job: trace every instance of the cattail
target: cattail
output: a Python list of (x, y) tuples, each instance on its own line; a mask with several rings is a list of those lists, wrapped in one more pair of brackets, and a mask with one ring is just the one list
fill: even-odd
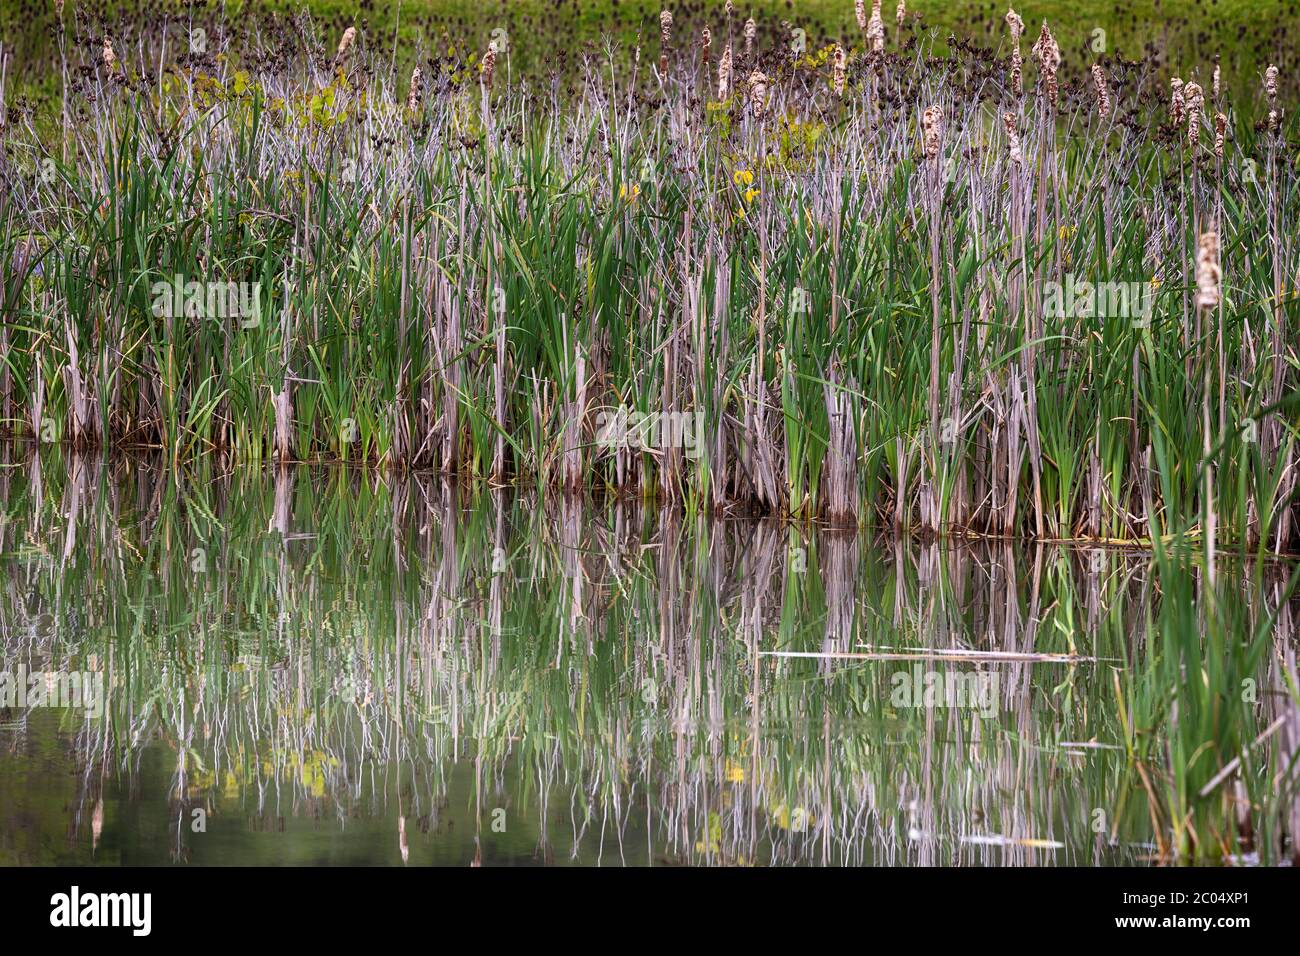
[(882, 52), (884, 48), (885, 34), (883, 19), (881, 12), (881, 0), (873, 0), (872, 12), (867, 25), (866, 34), (872, 52)]
[(355, 27), (350, 26), (344, 31), (337, 48), (336, 59), (341, 60), (345, 57), (355, 39), (357, 31)]
[(746, 60), (749, 60), (753, 54), (753, 48), (757, 30), (756, 21), (751, 17), (747, 19), (744, 27), (745, 51)]
[(1102, 67), (1098, 64), (1093, 64), (1091, 70), (1097, 93), (1099, 116), (1104, 120), (1108, 115), (1111, 108), (1111, 102), (1106, 75)]
[(837, 97), (844, 94), (846, 83), (846, 55), (842, 45), (836, 44), (834, 49), (833, 66), (833, 80), (832, 85), (834, 93)]
[(1003, 121), (1008, 140), (1010, 159), (1015, 166), (1023, 171), (1026, 165), (1018, 132), (1016, 128), (1016, 116), (1008, 111), (1003, 113)]
[(943, 130), (943, 112), (942, 107), (936, 105), (925, 109), (922, 119), (924, 149), (927, 160), (937, 162), (940, 152), (940, 147)]
[(1217, 112), (1215, 120), (1215, 142), (1214, 151), (1217, 158), (1222, 159), (1224, 155), (1227, 123), (1227, 116), (1221, 112)]
[(407, 108), (408, 112), (415, 113), (420, 109), (423, 87), (422, 72), (418, 65), (413, 70), (411, 76), (407, 104)]
[(1195, 274), (1197, 289), (1195, 303), (1197, 308), (1207, 310), (1216, 308), (1220, 304), (1222, 271), (1219, 262), (1219, 240), (1216, 232), (1206, 232), (1199, 237)]
[(63, 16), (64, 4), (64, 0), (55, 0), (54, 4), (56, 11), (57, 18), (61, 21)]
[(1220, 57), (1216, 53), (1215, 60), (1215, 64), (1212, 76), (1212, 95), (1217, 102), (1220, 95), (1221, 83), (1220, 85), (1221, 78)]
[(1057, 107), (1058, 89), (1057, 72), (1061, 62), (1061, 55), (1059, 46), (1052, 35), (1045, 20), (1041, 28), (1040, 37), (1030, 50), (1041, 62), (1041, 80), (1050, 106), (1053, 110)]
[(1269, 110), (1267, 123), (1269, 131), (1277, 131), (1280, 126), (1280, 113), (1276, 110)]
[(661, 47), (661, 52), (659, 60), (659, 68), (661, 73), (666, 73), (668, 67), (667, 54), (671, 44), (671, 32), (673, 17), (671, 11), (665, 9), (660, 12)]
[(117, 60), (110, 37), (106, 35), (103, 40), (102, 57), (105, 68), (107, 72), (112, 73), (116, 66)]
[(906, 0), (898, 0), (895, 15), (897, 27), (901, 30), (904, 24), (907, 15), (906, 4)]
[(1186, 85), (1184, 93), (1187, 107), (1188, 127), (1188, 144), (1189, 148), (1195, 149), (1199, 141), (1200, 122), (1204, 101), (1202, 88), (1195, 81), (1189, 81)]
[(760, 71), (756, 70), (749, 75), (748, 82), (749, 97), (751, 112), (755, 119), (761, 119), (764, 113), (767, 97), (767, 88), (768, 80), (765, 74)]
[(710, 29), (706, 25), (702, 32), (700, 41), (702, 65), (706, 71), (709, 69), (710, 63), (712, 38)]
[(490, 44), (483, 58), (482, 65), (482, 82), (485, 89), (490, 90), (492, 86), (497, 53), (494, 44)]
[(1184, 84), (1180, 78), (1174, 77), (1171, 81), (1171, 92), (1170, 119), (1176, 126), (1181, 124), (1185, 114), (1185, 102), (1183, 90)]
[(724, 11), (727, 18), (730, 19), (734, 14), (734, 4), (733, 0), (726, 0), (724, 7)]
[(860, 31), (865, 33), (868, 21), (866, 11), (865, 0), (855, 0), (855, 15)]
[(1277, 96), (1277, 82), (1279, 74), (1278, 68), (1274, 65), (1270, 65), (1265, 72), (1265, 91), (1270, 103), (1275, 103)]
[(1024, 30), (1024, 22), (1013, 8), (1009, 8), (1005, 20), (1012, 35), (1013, 45), (1011, 59), (1010, 79), (1013, 92), (1018, 96), (1023, 95), (1023, 84), (1022, 71), (1023, 61), (1020, 49), (1020, 40)]
[(718, 85), (718, 100), (726, 100), (730, 94), (733, 68), (733, 58), (732, 47), (729, 42), (724, 48), (719, 64)]

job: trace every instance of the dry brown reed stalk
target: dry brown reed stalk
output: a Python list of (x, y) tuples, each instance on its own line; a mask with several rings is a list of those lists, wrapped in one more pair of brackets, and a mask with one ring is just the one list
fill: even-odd
[(730, 94), (733, 72), (733, 61), (732, 44), (728, 42), (724, 49), (720, 59), (718, 81), (718, 99), (722, 101), (727, 99)]
[(668, 70), (668, 52), (671, 46), (671, 33), (673, 18), (671, 11), (664, 9), (660, 14), (661, 51), (659, 59), (659, 67), (660, 73), (666, 75)]
[(1092, 64), (1091, 71), (1094, 81), (1098, 104), (1098, 115), (1103, 119), (1108, 117), (1111, 107), (1111, 99), (1105, 72), (1099, 64)]
[[(1204, 366), (1204, 382), (1202, 396), (1202, 420), (1204, 467), (1203, 476), (1203, 502), (1206, 573), (1211, 589), (1215, 581), (1215, 556), (1217, 517), (1214, 501), (1214, 470), (1211, 455), (1212, 445), (1210, 419), (1211, 391), (1211, 367), (1207, 356)], [(1195, 269), (1196, 293), (1195, 302), (1202, 325), (1208, 326), (1220, 306), (1222, 273), (1219, 261), (1219, 241), (1217, 233), (1210, 230), (1199, 237)]]
[(834, 49), (832, 87), (834, 94), (839, 97), (844, 95), (846, 84), (846, 55), (842, 45), (836, 44)]
[(710, 69), (711, 57), (712, 35), (709, 28), (705, 26), (702, 31), (700, 40), (701, 58), (701, 63), (706, 75)]
[(930, 440), (930, 474), (922, 486), (921, 521), (923, 530), (938, 533), (942, 523), (939, 513), (939, 475), (941, 323), (940, 286), (941, 260), (941, 239), (940, 234), (943, 178), (941, 164), (944, 117), (941, 106), (933, 105), (924, 110), (922, 117), (923, 148), (927, 166), (928, 192), (930, 202), (931, 266), (930, 286), (932, 310), (931, 370), (929, 386), (929, 415), (928, 432)]
[(1010, 81), (1013, 92), (1018, 96), (1023, 95), (1023, 61), (1020, 46), (1020, 41), (1024, 31), (1024, 22), (1014, 9), (1009, 8), (1005, 20), (1011, 33), (1013, 45), (1011, 59)]

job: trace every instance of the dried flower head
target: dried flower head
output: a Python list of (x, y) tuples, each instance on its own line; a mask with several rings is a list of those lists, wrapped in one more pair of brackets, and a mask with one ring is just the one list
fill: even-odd
[(1222, 159), (1224, 155), (1224, 150), (1226, 137), (1227, 121), (1227, 116), (1221, 112), (1217, 112), (1215, 119), (1215, 144), (1214, 149), (1216, 157)]
[(1016, 12), (1013, 8), (1009, 8), (1005, 18), (1012, 36), (1013, 42), (1018, 45), (1021, 38), (1024, 32), (1024, 21)]
[(718, 85), (718, 100), (726, 100), (730, 94), (733, 70), (733, 58), (732, 47), (729, 42), (724, 48), (719, 62)]
[(1180, 78), (1174, 77), (1171, 81), (1170, 119), (1175, 125), (1180, 125), (1184, 118), (1185, 112), (1184, 83)]
[(1006, 111), (1003, 115), (1003, 122), (1008, 141), (1010, 160), (1017, 168), (1023, 171), (1026, 165), (1021, 145), (1021, 141), (1016, 126), (1016, 117), (1012, 112)]
[(494, 45), (489, 45), (482, 61), (482, 82), (485, 89), (491, 89), (493, 81), (493, 77), (497, 53)]
[(417, 112), (420, 108), (423, 90), (423, 86), (422, 71), (418, 65), (413, 70), (410, 79), (410, 83), (407, 104), (407, 110), (412, 113)]
[(881, 0), (873, 0), (872, 12), (867, 24), (866, 35), (870, 49), (874, 52), (882, 52), (884, 48), (885, 34), (883, 19), (881, 12)]
[(747, 19), (744, 26), (743, 33), (745, 41), (745, 52), (746, 60), (750, 60), (753, 55), (753, 48), (757, 30), (756, 21), (751, 17)]
[(1265, 72), (1265, 79), (1264, 86), (1266, 94), (1271, 104), (1276, 102), (1278, 89), (1277, 84), (1279, 73), (1278, 68), (1274, 65), (1270, 65)]
[(1207, 310), (1216, 308), (1220, 304), (1222, 272), (1219, 261), (1219, 242), (1217, 233), (1210, 231), (1199, 236), (1195, 273), (1197, 289), (1195, 303), (1197, 308)]
[(757, 119), (761, 119), (765, 110), (768, 92), (768, 78), (763, 72), (756, 70), (750, 74), (748, 80), (749, 102), (752, 115)]
[(709, 65), (711, 52), (712, 38), (711, 31), (706, 25), (702, 30), (700, 42), (701, 56), (703, 66), (707, 69)]
[(936, 105), (925, 108), (922, 118), (922, 127), (925, 157), (932, 162), (937, 162), (940, 154), (944, 118), (942, 107)]
[(357, 31), (355, 27), (350, 26), (344, 32), (339, 42), (336, 53), (336, 57), (341, 60), (348, 52), (356, 37)]
[(1044, 20), (1039, 38), (1030, 50), (1041, 62), (1041, 82), (1050, 105), (1054, 110), (1057, 106), (1058, 90), (1057, 74), (1061, 63), (1061, 55), (1059, 47)]
[(1202, 89), (1195, 81), (1189, 81), (1184, 88), (1184, 95), (1187, 109), (1188, 129), (1188, 146), (1194, 148), (1198, 144), (1202, 111), (1204, 103), (1204, 97)]
[(901, 29), (906, 19), (907, 12), (906, 7), (906, 0), (898, 0), (895, 13), (896, 24)]
[(1221, 83), (1221, 68), (1219, 62), (1219, 55), (1215, 56), (1215, 64), (1212, 75), (1212, 95), (1216, 100), (1220, 97)]
[(117, 58), (115, 54), (110, 36), (105, 35), (103, 40), (102, 57), (106, 71), (113, 72), (117, 63)]
[(854, 8), (855, 10), (855, 17), (860, 31), (866, 32), (868, 20), (866, 10), (865, 0), (855, 0)]
[(834, 49), (833, 62), (833, 71), (832, 88), (836, 97), (844, 95), (846, 83), (846, 55), (842, 45), (836, 44)]
[(1099, 116), (1104, 120), (1108, 115), (1111, 108), (1111, 99), (1105, 72), (1099, 64), (1092, 64), (1091, 70), (1094, 81), (1098, 102), (1098, 108)]

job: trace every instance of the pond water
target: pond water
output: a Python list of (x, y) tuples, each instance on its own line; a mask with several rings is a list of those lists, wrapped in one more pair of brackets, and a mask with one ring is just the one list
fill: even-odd
[[(657, 507), (459, 488), (439, 480), (330, 469), (171, 472), (139, 460), (101, 461), (26, 453), (0, 471), (0, 673), (27, 697), (0, 701), (0, 864), (754, 865), (1114, 865), (1192, 856), (1273, 864), (1290, 860), (1298, 817), (1293, 758), (1300, 738), (1288, 565), (1223, 562), (1220, 600), (1208, 602), (1202, 571), (1190, 562), (1162, 567), (1148, 551), (1002, 543), (927, 543), (739, 518), (699, 519)], [(1246, 744), (1242, 767), (1213, 781)]]

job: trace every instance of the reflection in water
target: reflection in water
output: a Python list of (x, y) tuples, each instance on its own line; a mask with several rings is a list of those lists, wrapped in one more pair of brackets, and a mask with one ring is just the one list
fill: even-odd
[(1191, 858), (1284, 860), (1300, 820), (1292, 759), (1300, 742), (1287, 567), (1221, 567), (1222, 601), (1204, 600), (1194, 567), (1159, 567), (1149, 554), (996, 544), (937, 546), (745, 520), (699, 520), (634, 504), (464, 493), (443, 482), (328, 470), (176, 475), (128, 462), (52, 461), (46, 453), (2, 471), (0, 638), (6, 672), (102, 672), (108, 701), (100, 721), (76, 709), (15, 705), (0, 711), (0, 863), (511, 864), (1108, 864)]

